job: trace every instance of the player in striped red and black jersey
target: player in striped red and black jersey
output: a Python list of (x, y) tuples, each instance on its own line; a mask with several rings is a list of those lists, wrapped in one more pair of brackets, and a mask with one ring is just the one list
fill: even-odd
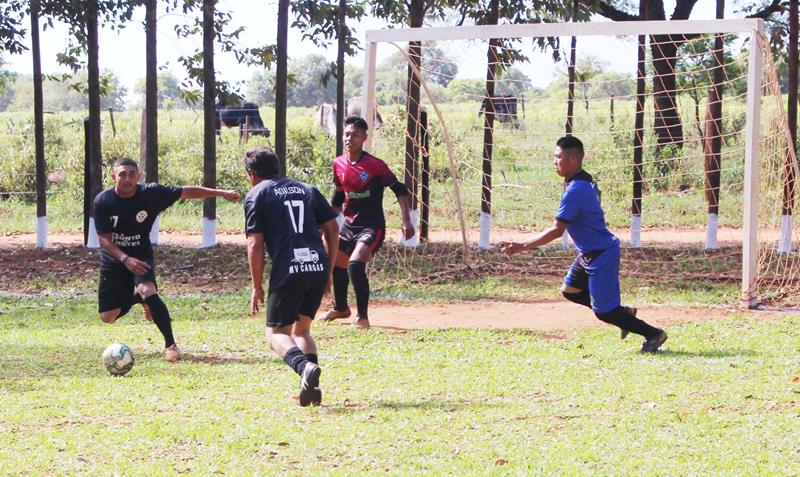
[(386, 226), (383, 208), (384, 188), (390, 188), (396, 195), (401, 209), (403, 236), (408, 239), (414, 236), (414, 229), (410, 217), (409, 191), (403, 183), (399, 182), (386, 163), (363, 150), (363, 145), (367, 138), (368, 125), (364, 119), (356, 116), (351, 116), (345, 119), (344, 139), (345, 153), (334, 160), (333, 171), (335, 189), (331, 202), (334, 210), (343, 212), (344, 219), (339, 236), (339, 254), (333, 271), (334, 307), (323, 319), (332, 320), (352, 316), (347, 301), (348, 284), (352, 282), (356, 298), (357, 316), (351, 324), (362, 329), (370, 326), (368, 318), (369, 284), (366, 272), (366, 265), (382, 245)]

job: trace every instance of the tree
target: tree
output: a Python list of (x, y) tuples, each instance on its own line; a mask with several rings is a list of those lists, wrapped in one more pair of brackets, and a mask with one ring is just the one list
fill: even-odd
[(305, 39), (310, 39), (315, 45), (327, 48), (335, 37), (337, 46), (337, 61), (323, 78), (323, 86), (327, 86), (327, 81), (330, 76), (336, 76), (336, 97), (337, 113), (336, 118), (337, 156), (343, 152), (343, 127), (345, 103), (345, 56), (353, 56), (358, 47), (358, 43), (347, 23), (348, 18), (359, 20), (365, 13), (363, 1), (333, 0), (292, 0), (292, 7), (296, 14), (296, 18), (292, 26), (300, 28)]
[(287, 66), (288, 60), (288, 30), (289, 0), (279, 0), (278, 5), (277, 46), (277, 55), (275, 101), (275, 151), (281, 162), (281, 174), (284, 174), (286, 170), (286, 131), (288, 72)]
[(146, 13), (145, 18), (146, 52), (145, 121), (146, 139), (145, 154), (145, 169), (147, 182), (158, 182), (158, 98), (157, 71), (157, 0), (145, 0)]
[(522, 97), (524, 93), (532, 90), (533, 86), (529, 77), (520, 69), (514, 66), (510, 66), (499, 74), (499, 78), (496, 82), (496, 94), (509, 94), (516, 97)]
[[(657, 137), (657, 144), (659, 148), (670, 145), (680, 148), (683, 146), (683, 130), (676, 102), (676, 93), (677, 89), (675, 69), (678, 47), (689, 38), (683, 35), (652, 35), (650, 45), (654, 75), (652, 82), (655, 114), (653, 126)], [(639, 14), (629, 12), (630, 4), (621, 1), (611, 0), (577, 0), (588, 10), (615, 21), (635, 21), (641, 19)], [(643, 20), (667, 20), (664, 0), (653, 0), (645, 3)], [(767, 18), (781, 10), (781, 0), (770, 0), (769, 4), (756, 7), (748, 7), (749, 17)], [(688, 20), (697, 0), (677, 0), (669, 20)]]
[[(182, 108), (187, 108), (188, 106), (184, 101), (180, 86), (180, 80), (172, 73), (167, 70), (157, 74), (157, 105), (159, 109), (168, 109), (176, 106)], [(141, 78), (134, 87), (134, 93), (139, 96), (144, 97), (146, 93), (146, 78)]]
[[(61, 111), (86, 111), (89, 107), (88, 103), (87, 88), (88, 74), (84, 69), (74, 74), (70, 75), (69, 79), (46, 77), (43, 82), (43, 93), (44, 103), (48, 106), (48, 110)], [(100, 86), (100, 109), (112, 108), (118, 111), (126, 109), (125, 98), (127, 91), (125, 87), (121, 85), (116, 75), (112, 72), (106, 70), (101, 73)], [(13, 94), (10, 98), (9, 111), (31, 111), (34, 105), (32, 76), (20, 75), (11, 86)]]

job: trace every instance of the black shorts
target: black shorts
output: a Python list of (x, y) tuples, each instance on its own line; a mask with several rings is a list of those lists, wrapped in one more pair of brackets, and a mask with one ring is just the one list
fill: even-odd
[(150, 265), (150, 269), (142, 276), (135, 275), (126, 268), (124, 264), (118, 262), (110, 265), (101, 265), (100, 272), (100, 278), (98, 290), (98, 307), (100, 313), (123, 307), (129, 303), (134, 292), (135, 287), (144, 282), (149, 282), (156, 283), (154, 259), (143, 259)]
[(369, 247), (372, 255), (376, 254), (383, 244), (385, 236), (385, 228), (381, 228), (354, 226), (349, 225), (346, 223), (341, 226), (339, 237), (339, 250), (343, 252), (348, 256), (352, 254), (358, 242), (366, 243)]
[(313, 319), (319, 308), (324, 294), (328, 275), (324, 273), (316, 273), (308, 277), (296, 278), (276, 289), (269, 291), (266, 310), (267, 316), (266, 326), (272, 328), (293, 325), (298, 319), (299, 315), (307, 316)]

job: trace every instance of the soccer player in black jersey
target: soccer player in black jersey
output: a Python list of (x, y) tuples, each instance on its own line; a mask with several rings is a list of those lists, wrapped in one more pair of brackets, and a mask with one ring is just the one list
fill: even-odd
[(100, 281), (98, 293), (100, 318), (104, 322), (111, 324), (129, 311), (134, 304), (141, 303), (145, 309), (145, 316), (156, 324), (165, 341), (165, 360), (173, 362), (181, 358), (181, 354), (173, 335), (169, 311), (159, 296), (156, 283), (152, 245), (149, 237), (152, 226), (158, 214), (180, 199), (203, 199), (211, 197), (221, 197), (230, 201), (236, 201), (241, 197), (237, 191), (216, 189), (194, 186), (177, 187), (160, 185), (155, 183), (139, 184), (140, 172), (136, 162), (128, 158), (122, 158), (114, 161), (112, 175), (114, 186), (99, 193), (94, 202), (94, 219), (101, 249)]
[[(280, 166), (278, 157), (270, 148), (260, 147), (248, 152), (245, 157), (245, 167), (252, 187), (245, 197), (246, 232), (248, 240), (247, 253), (252, 282), (251, 313), (256, 314), (264, 300), (263, 279), (265, 248), (272, 262), (266, 307), (269, 346), (301, 377), (299, 400), (300, 406), (319, 405), (322, 396), (319, 387), (320, 370), (316, 345), (310, 333), (311, 323), (329, 286), (338, 248), (338, 234), (337, 215), (319, 191), (314, 187), (292, 179), (279, 176)], [(326, 253), (320, 233), (320, 228), (330, 248), (330, 256)]]

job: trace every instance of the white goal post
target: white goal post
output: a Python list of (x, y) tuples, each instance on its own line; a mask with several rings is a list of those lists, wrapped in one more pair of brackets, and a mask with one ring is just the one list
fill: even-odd
[[(365, 54), (363, 104), (362, 112), (371, 129), (375, 112), (377, 51), (378, 44), (456, 40), (487, 40), (495, 38), (520, 38), (611, 36), (695, 35), (736, 33), (749, 35), (750, 45), (760, 45), (763, 37), (763, 19), (730, 19), (724, 20), (649, 21), (527, 24), (368, 30), (365, 34)], [(759, 172), (760, 124), (763, 54), (761, 47), (749, 47), (746, 98), (746, 123), (744, 128), (743, 229), (742, 245), (741, 298), (746, 306), (756, 305), (756, 292), (758, 268)], [(373, 135), (369, 135), (365, 148), (371, 149)], [(791, 241), (791, 230), (788, 236)]]

